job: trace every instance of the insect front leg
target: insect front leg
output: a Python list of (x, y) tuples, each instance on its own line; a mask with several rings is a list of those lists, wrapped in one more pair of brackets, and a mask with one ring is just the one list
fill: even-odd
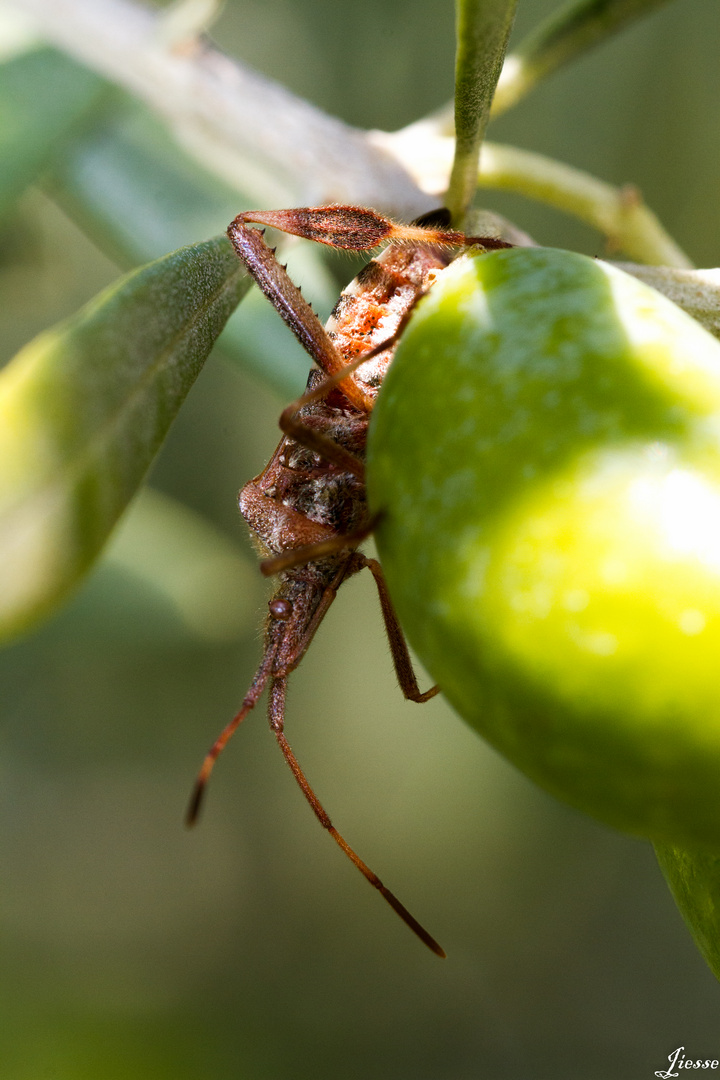
[[(226, 230), (236, 252), (263, 293), (268, 298), (299, 342), (321, 369), (331, 375), (342, 370), (346, 362), (334, 345), (319, 319), (288, 274), (285, 266), (279, 263), (275, 256), (275, 252), (266, 244), (260, 231), (249, 227), (246, 221), (247, 215), (240, 214)], [(355, 406), (363, 411), (368, 411), (367, 394), (349, 380), (342, 389)]]
[[(462, 233), (416, 225), (400, 225), (366, 208), (342, 205), (274, 211), (246, 211), (237, 216), (227, 230), (233, 247), (262, 292), (266, 295), (303, 347), (326, 374), (333, 375), (342, 371), (346, 362), (297, 286), (292, 281), (283, 265), (275, 257), (275, 252), (265, 243), (261, 232), (250, 227), (250, 223), (264, 225), (336, 248), (358, 251), (371, 250), (387, 240), (390, 244), (449, 247), (465, 245), (466, 239)], [(369, 413), (373, 400), (362, 387), (346, 376), (346, 370), (341, 386), (342, 391), (359, 410)]]

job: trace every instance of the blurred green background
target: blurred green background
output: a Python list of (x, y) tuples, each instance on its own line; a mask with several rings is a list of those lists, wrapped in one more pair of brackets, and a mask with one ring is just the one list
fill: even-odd
[[(32, 636), (0, 653), (1, 971), (0, 1077), (4, 1080), (159, 1080), (382, 1077), (413, 1080), (626, 1080), (653, 1074), (679, 1045), (692, 1057), (720, 1058), (720, 989), (691, 943), (647, 845), (615, 834), (549, 799), (498, 758), (437, 699), (421, 708), (403, 701), (393, 677), (371, 580), (346, 584), (290, 688), (287, 722), (290, 741), (338, 828), (448, 950), (443, 963), (424, 950), (325, 837), (301, 797), (258, 710), (238, 734), (216, 769), (202, 823), (192, 834), (182, 828), (184, 806), (204, 751), (241, 700), (258, 660), (265, 592), (235, 500), (238, 487), (261, 469), (276, 443), (279, 406), (303, 383), (308, 364), (277, 320), (255, 300), (234, 324), (229, 345), (212, 357), (181, 413), (150, 477), (151, 489), (131, 510), (103, 563), (69, 606)], [(676, 0), (546, 84), (493, 128), (490, 136), (558, 157), (614, 183), (633, 182), (698, 266), (718, 264), (720, 144), (717, 0)], [(130, 104), (114, 95), (53, 161), (44, 181), (6, 209), (0, 228), (0, 359), (5, 363), (34, 333), (72, 312), (131, 263), (222, 231), (242, 200), (199, 172)], [(350, 123), (390, 129), (406, 124), (452, 96), (453, 7), (421, 1), (229, 0), (212, 34), (222, 47)], [(515, 198), (484, 193), (484, 200), (546, 243), (602, 254), (599, 238), (558, 214)], [(326, 271), (309, 262), (310, 290), (325, 309), (350, 264), (335, 258)], [(268, 348), (284, 357), (277, 395), (242, 370), (238, 357), (259, 367)], [(518, 37), (554, 6), (549, 0), (520, 0)], [(165, 154), (173, 185), (155, 171), (149, 149)], [(116, 211), (115, 230), (102, 229), (108, 206)]]

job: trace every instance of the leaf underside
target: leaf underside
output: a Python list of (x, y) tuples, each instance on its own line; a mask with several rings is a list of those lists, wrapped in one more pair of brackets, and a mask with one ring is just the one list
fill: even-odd
[(65, 323), (41, 335), (23, 349), (0, 374), (0, 640), (10, 638), (51, 611), (90, 567), (144, 476), (220, 331), (251, 283), (224, 236), (174, 252), (126, 276)]

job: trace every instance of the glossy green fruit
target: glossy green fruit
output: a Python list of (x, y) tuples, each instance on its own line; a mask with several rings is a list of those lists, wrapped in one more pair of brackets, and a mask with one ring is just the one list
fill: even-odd
[(456, 260), (424, 299), (404, 334), (373, 415), (368, 452), (368, 487), (371, 510), (382, 514), (376, 540), (393, 599), (412, 646), (459, 714), (547, 790), (619, 828), (647, 837), (720, 846), (720, 344), (688, 316), (647, 286), (607, 264), (555, 249), (515, 249)]

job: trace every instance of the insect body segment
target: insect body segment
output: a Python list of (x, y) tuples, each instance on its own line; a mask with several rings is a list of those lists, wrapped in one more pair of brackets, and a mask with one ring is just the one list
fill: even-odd
[[(363, 465), (369, 415), (403, 326), (413, 306), (453, 257), (448, 246), (468, 243), (461, 234), (418, 226), (398, 226), (369, 209), (335, 206), (299, 210), (249, 212), (239, 215), (227, 230), (235, 250), (257, 283), (318, 366), (310, 372), (305, 395), (282, 413), (283, 438), (265, 469), (240, 491), (240, 511), (254, 533), (264, 557), (264, 572), (279, 574), (277, 588), (269, 603), (263, 658), (241, 707), (210, 750), (199, 774), (188, 814), (189, 824), (196, 819), (205, 785), (219, 753), (268, 686), (270, 726), (290, 768), (316, 816), (355, 865), (426, 945), (442, 957), (445, 952), (356, 854), (335, 829), (297, 762), (284, 734), (285, 697), (288, 675), (298, 666), (342, 582), (367, 567), (376, 582), (396, 673), (404, 695), (413, 701), (425, 701), (437, 692), (437, 687), (421, 693), (379, 564), (355, 549), (373, 528), (367, 512)], [(368, 249), (387, 239), (392, 245), (362, 270), (340, 297), (325, 329), (251, 222), (268, 225), (335, 246)], [(506, 246), (500, 241), (490, 241), (488, 246)]]

